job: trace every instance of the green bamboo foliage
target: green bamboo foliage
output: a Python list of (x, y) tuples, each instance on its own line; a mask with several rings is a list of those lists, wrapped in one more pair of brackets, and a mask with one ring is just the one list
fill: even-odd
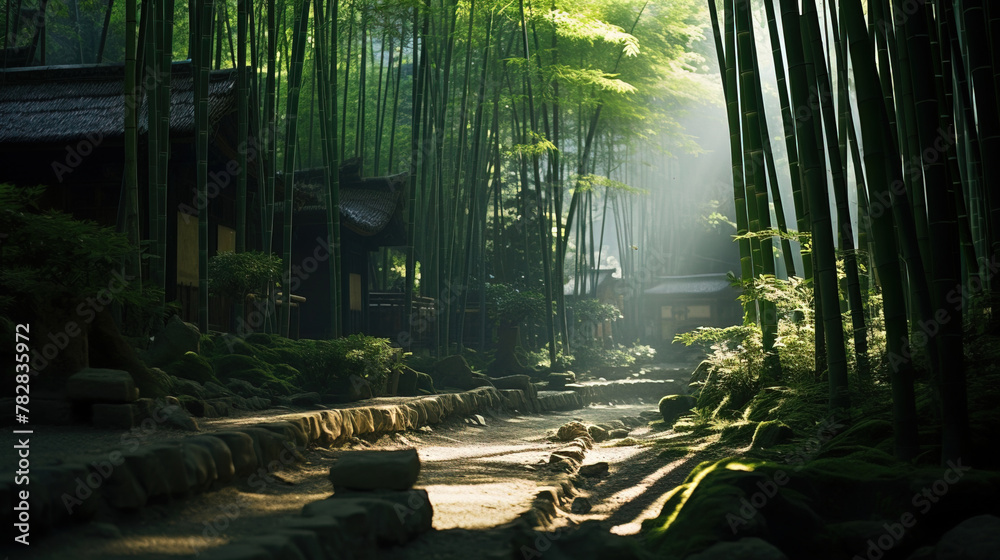
[(277, 102), (276, 81), (277, 59), (277, 36), (275, 0), (267, 0), (266, 19), (267, 42), (266, 46), (267, 54), (266, 74), (264, 87), (265, 95), (263, 110), (263, 121), (267, 140), (266, 147), (266, 155), (264, 159), (265, 186), (262, 204), (262, 231), (263, 235), (262, 244), (265, 252), (271, 253), (275, 195), (275, 180), (277, 165), (277, 144), (276, 140), (277, 126)]
[(160, 89), (157, 98), (159, 106), (157, 110), (159, 121), (158, 131), (157, 172), (155, 183), (149, 190), (150, 196), (156, 198), (158, 210), (154, 220), (150, 220), (150, 228), (155, 221), (156, 235), (149, 236), (156, 241), (155, 254), (159, 261), (152, 269), (157, 273), (152, 279), (155, 286), (162, 291), (161, 305), (164, 301), (167, 284), (166, 272), (167, 236), (167, 201), (170, 151), (171, 147), (170, 121), (171, 107), (171, 90), (173, 51), (173, 26), (174, 0), (163, 0), (158, 4), (162, 9), (157, 37), (161, 45), (160, 73), (156, 77), (154, 87)]
[[(407, 211), (407, 236), (406, 259), (405, 300), (404, 317), (409, 318), (413, 316), (413, 299), (415, 284), (416, 263), (415, 258), (415, 242), (417, 207), (417, 188), (421, 170), (425, 167), (423, 163), (423, 142), (421, 117), (424, 112), (424, 100), (427, 69), (427, 42), (419, 42), (419, 37), (427, 35), (429, 28), (429, 15), (426, 10), (421, 24), (420, 11), (415, 9), (413, 25), (414, 31), (412, 52), (414, 57), (413, 67), (417, 78), (413, 80), (412, 109), (411, 157)], [(411, 340), (406, 340), (406, 346), (410, 347)], [(420, 33), (415, 32), (420, 26)]]
[(818, 63), (814, 64), (820, 108), (822, 113), (827, 142), (827, 152), (832, 168), (831, 176), (838, 220), (839, 244), (843, 257), (847, 283), (847, 294), (851, 316), (854, 345), (855, 361), (861, 378), (867, 380), (868, 375), (867, 356), (868, 348), (866, 326), (857, 258), (854, 239), (854, 230), (851, 220), (848, 197), (846, 165), (842, 158), (836, 125), (836, 120), (832, 97), (832, 88), (824, 59), (824, 50), (820, 35), (818, 16), (813, 2), (804, 3), (805, 35), (810, 43), (812, 58)]
[[(946, 122), (951, 121), (956, 132), (961, 128), (963, 112), (969, 110), (970, 104), (965, 101), (966, 93), (961, 81), (952, 79), (956, 71), (960, 72), (961, 64), (955, 64), (952, 52), (953, 46), (954, 11), (949, 3), (939, 5), (941, 15), (936, 22), (936, 45), (940, 58), (940, 64), (935, 67), (939, 97), (943, 97), (943, 103), (940, 107), (940, 118)], [(976, 251), (977, 239), (974, 235), (973, 221), (970, 213), (963, 175), (963, 163), (966, 158), (962, 153), (962, 146), (956, 137), (956, 149), (948, 151), (948, 172), (951, 182), (949, 189), (955, 201), (962, 251), (962, 274), (963, 284), (968, 285), (971, 280), (980, 281), (978, 256)], [(961, 93), (957, 95), (954, 92), (957, 87)]]
[[(547, 334), (550, 363), (556, 363), (556, 351), (554, 325), (551, 306), (553, 301), (552, 278), (550, 262), (551, 243), (549, 239), (551, 228), (547, 226), (545, 209), (543, 204), (538, 151), (533, 149), (532, 156), (537, 217), (539, 232), (539, 242), (541, 249), (544, 292), (546, 308), (544, 312), (544, 322)], [(530, 118), (532, 146), (536, 145), (538, 125), (534, 105), (531, 81), (530, 76), (526, 79), (528, 107)], [(528, 33), (525, 16), (524, 5), (524, 0), (519, 0), (522, 32), (522, 44), (526, 61), (526, 65), (530, 70), (530, 60), (528, 42)]]
[[(328, 45), (336, 45), (334, 32), (334, 37), (329, 44), (325, 41), (325, 31), (323, 23), (323, 9), (322, 0), (316, 0), (314, 6), (315, 46), (319, 102), (321, 143), (324, 174), (324, 190), (326, 197), (328, 240), (331, 246), (336, 248), (334, 255), (330, 255), (330, 313), (333, 336), (340, 336), (341, 304), (339, 256), (336, 252), (339, 248), (340, 237), (339, 226), (339, 190), (338, 155), (335, 136), (333, 133), (335, 124), (329, 120), (331, 113), (336, 119), (336, 112), (330, 110), (329, 104), (334, 98), (326, 79), (328, 69), (327, 54)], [(336, 21), (336, 1), (333, 0), (332, 13), (332, 22)], [(335, 22), (331, 27), (335, 30)]]
[[(159, 176), (159, 142), (161, 138), (158, 111), (161, 107), (160, 97), (164, 92), (155, 84), (153, 87), (144, 87), (147, 107), (147, 185), (149, 214), (150, 218), (148, 226), (150, 245), (155, 249), (159, 249), (159, 230), (157, 226), (157, 219), (164, 211), (156, 194), (156, 187)], [(148, 84), (158, 82), (162, 73), (162, 29), (160, 29), (160, 19), (162, 15), (162, 2), (155, 0), (147, 0), (142, 7), (146, 17), (145, 38), (143, 36), (145, 60), (139, 62), (143, 64), (143, 70), (139, 73), (141, 81)], [(158, 253), (151, 264), (150, 276), (154, 279), (159, 276), (159, 270), (164, 264), (162, 256)], [(158, 28), (161, 36), (157, 37)]]
[[(982, 0), (962, 0), (961, 5), (961, 16), (965, 29), (964, 37), (967, 50), (969, 81), (974, 92), (974, 100), (984, 185), (1000, 185), (1000, 161), (995, 155), (1000, 152), (1000, 109), (997, 102), (998, 91), (995, 79), (994, 68), (990, 53), (994, 53), (999, 39), (995, 36), (991, 39), (987, 25), (989, 20), (986, 10), (986, 3)], [(984, 197), (990, 224), (1000, 224), (1000, 197), (994, 188), (986, 188)], [(1000, 262), (1000, 227), (991, 227), (989, 237), (990, 246), (987, 257), (993, 263)], [(991, 307), (995, 309), (1000, 303), (1000, 282), (994, 281), (990, 283)], [(991, 316), (991, 329), (1000, 328), (1000, 313), (993, 312)]]
[[(236, 232), (235, 247), (237, 252), (243, 252), (246, 248), (246, 241), (247, 181), (249, 170), (247, 164), (247, 145), (249, 133), (249, 69), (246, 64), (247, 54), (249, 13), (247, 4), (249, 0), (238, 0), (237, 15), (237, 37), (238, 51), (237, 55), (238, 119), (237, 141), (238, 145), (238, 165), (236, 207)], [(238, 316), (242, 318), (243, 301), (239, 301), (238, 306)]]
[[(754, 276), (751, 243), (748, 235), (750, 230), (747, 200), (742, 163), (743, 143), (740, 133), (739, 96), (737, 80), (735, 20), (734, 0), (725, 0), (724, 6), (725, 24), (725, 43), (724, 88), (727, 104), (727, 113), (730, 129), (730, 141), (735, 210), (741, 267), (741, 277), (744, 282), (752, 281)], [(748, 306), (747, 313), (750, 318), (755, 317)], [(715, 26), (717, 27), (717, 16)]]

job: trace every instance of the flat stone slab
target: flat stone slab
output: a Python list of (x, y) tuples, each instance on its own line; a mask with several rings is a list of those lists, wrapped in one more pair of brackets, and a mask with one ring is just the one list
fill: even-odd
[(138, 400), (139, 396), (132, 377), (127, 371), (108, 369), (86, 368), (73, 375), (67, 380), (66, 391), (69, 400), (109, 403), (129, 403)]
[(330, 469), (329, 477), (335, 489), (362, 490), (406, 490), (412, 488), (416, 481), (420, 470), (420, 460), (415, 448), (395, 451), (356, 451), (343, 455)]

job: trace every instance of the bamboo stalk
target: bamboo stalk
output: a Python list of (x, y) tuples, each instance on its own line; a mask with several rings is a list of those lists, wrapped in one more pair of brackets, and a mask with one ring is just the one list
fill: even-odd
[[(835, 251), (825, 173), (822, 157), (822, 145), (818, 142), (817, 115), (812, 111), (808, 111), (804, 118), (797, 119), (797, 133), (804, 169), (803, 176), (812, 221), (813, 259), (816, 269), (816, 279), (820, 288), (819, 296), (823, 315), (830, 393), (830, 408), (839, 416), (843, 415), (850, 405), (850, 399), (847, 389), (847, 364), (843, 330), (840, 315)], [(781, 0), (783, 32), (784, 31), (792, 98), (795, 105), (802, 107), (808, 106), (810, 84), (808, 79), (796, 0)], [(813, 0), (805, 0), (808, 5)]]

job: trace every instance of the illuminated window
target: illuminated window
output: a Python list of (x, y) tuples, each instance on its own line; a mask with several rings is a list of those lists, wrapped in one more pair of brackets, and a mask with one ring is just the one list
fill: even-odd
[(362, 311), (362, 302), (361, 275), (352, 273), (349, 276), (350, 304), (350, 311)]

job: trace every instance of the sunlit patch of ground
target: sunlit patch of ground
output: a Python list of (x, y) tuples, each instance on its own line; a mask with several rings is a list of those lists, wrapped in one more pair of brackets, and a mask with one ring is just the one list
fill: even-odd
[[(353, 440), (350, 448), (381, 448), (418, 447), (423, 467), (416, 486), (427, 490), (435, 511), (432, 538), (453, 539), (456, 551), (481, 541), (496, 551), (503, 539), (489, 529), (513, 520), (526, 511), (542, 486), (550, 485), (554, 474), (547, 467), (549, 456), (560, 444), (550, 441), (548, 436), (564, 423), (577, 419), (590, 423), (603, 423), (652, 409), (654, 405), (625, 405), (616, 407), (594, 406), (582, 410), (512, 417), (487, 415), (485, 427), (465, 424), (462, 419), (414, 432), (386, 435), (370, 441)], [(272, 529), (278, 516), (297, 514), (306, 503), (327, 498), (333, 491), (327, 476), (331, 461), (350, 449), (317, 449), (307, 451), (307, 463), (279, 471), (262, 489), (245, 482), (171, 503), (148, 506), (134, 514), (99, 520), (110, 523), (111, 535), (103, 535), (91, 525), (68, 529), (33, 546), (33, 557), (84, 560), (141, 556), (145, 559), (172, 559), (198, 551), (210, 558), (212, 547)], [(654, 431), (642, 426), (630, 435), (642, 445), (614, 446), (614, 442), (606, 442), (589, 451), (585, 462), (609, 461), (612, 473), (583, 491), (594, 499), (594, 510), (585, 516), (567, 514), (563, 521), (598, 519), (610, 529), (620, 533), (635, 532), (641, 519), (657, 515), (663, 498), (699, 461), (690, 458), (664, 459), (657, 457), (660, 448), (649, 441), (675, 438), (687, 446), (685, 438), (667, 431)], [(240, 422), (255, 423), (263, 419), (247, 417), (219, 422), (229, 428)], [(419, 550), (425, 537), (412, 546)]]
[[(612, 533), (623, 535), (637, 534), (640, 530), (642, 521), (658, 516), (670, 491), (683, 482), (693, 467), (725, 452), (710, 447), (718, 440), (718, 436), (695, 438), (691, 434), (640, 429), (630, 436), (637, 439), (635, 445), (605, 444), (589, 452), (585, 464), (606, 461), (610, 464), (610, 473), (606, 477), (594, 479), (590, 487), (582, 492), (594, 506), (590, 512), (582, 515), (567, 513), (567, 517), (577, 523), (587, 520), (598, 520)], [(667, 457), (660, 456), (665, 442), (678, 453)]]

